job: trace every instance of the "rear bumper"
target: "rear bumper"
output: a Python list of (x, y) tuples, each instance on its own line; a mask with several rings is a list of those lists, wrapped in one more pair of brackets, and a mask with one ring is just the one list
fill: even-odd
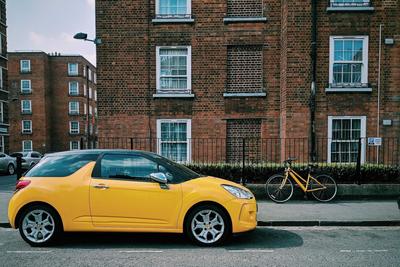
[(250, 231), (256, 228), (257, 224), (257, 205), (255, 199), (249, 200), (235, 199), (228, 202), (229, 212), (231, 216), (232, 224), (232, 232), (235, 233)]

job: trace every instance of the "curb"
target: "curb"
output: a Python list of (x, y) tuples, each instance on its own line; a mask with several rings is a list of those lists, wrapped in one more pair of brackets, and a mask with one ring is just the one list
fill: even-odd
[[(264, 221), (258, 221), (257, 226), (284, 227), (284, 226), (295, 227), (313, 227), (318, 226), (322, 227), (331, 226), (345, 226), (349, 227), (354, 226), (373, 227), (386, 226), (400, 226), (400, 220), (395, 220), (391, 221), (268, 221), (270, 222)], [(11, 225), (8, 223), (0, 223), (0, 228), (11, 228)]]
[(296, 227), (302, 226), (306, 227), (319, 226), (361, 226), (367, 227), (390, 226), (400, 226), (400, 220), (393, 220), (391, 221), (268, 221), (270, 222), (264, 221), (258, 221), (257, 225), (260, 226), (298, 226)]

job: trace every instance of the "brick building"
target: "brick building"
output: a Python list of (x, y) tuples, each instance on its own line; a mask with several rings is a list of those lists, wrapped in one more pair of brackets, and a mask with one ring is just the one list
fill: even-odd
[[(368, 147), (366, 137), (381, 137), (389, 148), (399, 146), (400, 126), (400, 18), (400, 1), (336, 0), (325, 1), (263, 0), (186, 0), (116, 1), (96, 0), (96, 19), (97, 37), (103, 41), (97, 48), (97, 56), (99, 99), (99, 132), (105, 146), (109, 137), (131, 137), (135, 141), (141, 138), (150, 140), (148, 146), (139, 148), (150, 149), (179, 161), (202, 160), (204, 143), (209, 141), (213, 144), (205, 148), (213, 161), (229, 161), (240, 154), (243, 137), (255, 143), (245, 151), (249, 158), (270, 155), (265, 161), (279, 161), (290, 155), (312, 160), (334, 162), (353, 162), (357, 159), (358, 141), (361, 136), (361, 161), (375, 160), (375, 147)], [(129, 147), (129, 141), (114, 147)], [(296, 153), (290, 150), (298, 146)]]
[(7, 40), (7, 35), (6, 12), (6, 0), (0, 0), (0, 152), (8, 152), (9, 134), (8, 96), (7, 77)]
[(92, 64), (80, 55), (47, 54), (43, 52), (14, 52), (8, 54), (9, 64), (10, 112), (10, 151), (38, 151), (42, 153), (75, 149), (79, 149), (81, 145), (80, 139), (87, 136), (87, 122), (89, 117), (90, 141), (95, 142), (97, 133), (96, 118), (97, 110), (96, 69)]

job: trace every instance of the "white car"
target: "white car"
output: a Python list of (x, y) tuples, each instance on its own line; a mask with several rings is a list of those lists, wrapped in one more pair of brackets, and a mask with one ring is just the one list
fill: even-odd
[(13, 175), (15, 172), (16, 166), (16, 162), (15, 158), (9, 156), (9, 155), (0, 152), (0, 172), (3, 173), (8, 173), (9, 175)]
[(32, 167), (38, 163), (43, 156), (39, 152), (33, 151), (29, 152), (16, 152), (11, 154), (10, 156), (16, 158), (18, 154), (22, 154), (22, 169), (28, 169)]

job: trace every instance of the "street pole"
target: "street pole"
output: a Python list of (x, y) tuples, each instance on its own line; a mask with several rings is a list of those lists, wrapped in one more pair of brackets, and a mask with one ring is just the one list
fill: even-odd
[(89, 65), (86, 65), (86, 98), (87, 102), (86, 113), (86, 148), (89, 149), (90, 139), (90, 131), (89, 127), (90, 125), (90, 121), (89, 110), (90, 110), (89, 106), (90, 102), (89, 95)]

